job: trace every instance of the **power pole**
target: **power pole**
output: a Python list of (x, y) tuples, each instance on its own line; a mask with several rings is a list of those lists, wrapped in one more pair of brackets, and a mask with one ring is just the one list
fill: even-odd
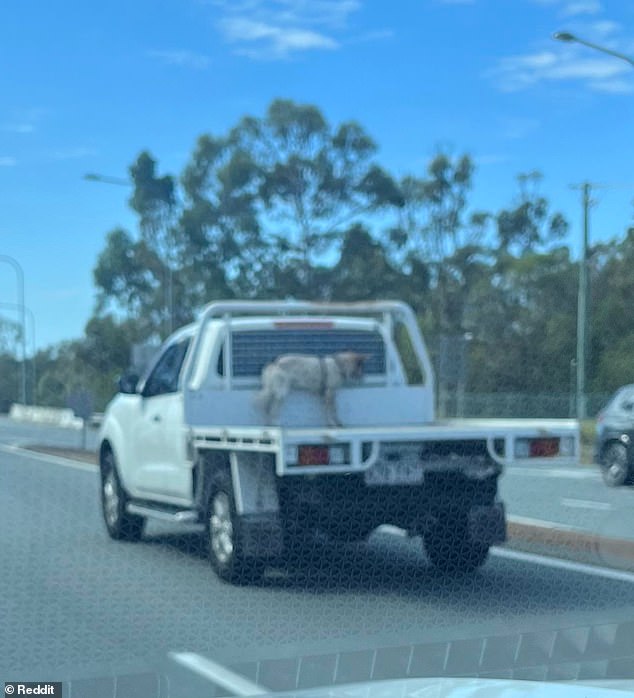
[(580, 188), (582, 192), (583, 218), (583, 235), (581, 255), (579, 265), (579, 280), (577, 318), (576, 385), (576, 415), (579, 420), (586, 418), (586, 396), (585, 392), (586, 372), (587, 323), (588, 251), (589, 227), (589, 211), (591, 203), (591, 183), (586, 182), (574, 188)]

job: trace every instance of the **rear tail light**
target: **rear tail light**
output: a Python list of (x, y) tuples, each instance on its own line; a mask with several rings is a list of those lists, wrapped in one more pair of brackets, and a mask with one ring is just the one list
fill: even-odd
[(349, 447), (346, 445), (335, 445), (331, 446), (321, 445), (301, 445), (287, 447), (285, 452), (287, 464), (299, 466), (330, 465), (345, 465), (349, 460)]
[(325, 446), (299, 446), (298, 451), (298, 465), (328, 465), (330, 461), (329, 447)]
[(560, 439), (557, 437), (548, 437), (544, 438), (529, 438), (517, 439), (515, 443), (515, 457), (519, 459), (532, 458), (544, 458), (556, 456), (560, 454)]

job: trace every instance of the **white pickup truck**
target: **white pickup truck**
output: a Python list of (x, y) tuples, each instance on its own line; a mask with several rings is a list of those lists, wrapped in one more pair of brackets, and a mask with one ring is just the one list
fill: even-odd
[[(470, 419), (437, 421), (434, 412), (434, 374), (413, 310), (402, 302), (337, 303), (228, 301), (208, 304), (196, 322), (176, 332), (167, 340), (144, 377), (128, 375), (120, 380), (120, 391), (106, 410), (98, 444), (103, 514), (108, 532), (113, 539), (139, 540), (148, 518), (205, 526), (211, 564), (221, 579), (237, 583), (261, 576), (266, 563), (301, 553), (311, 537), (344, 541), (362, 540), (381, 524), (392, 524), (422, 538), (430, 563), (447, 572), (474, 570), (485, 561), (490, 546), (506, 540), (505, 510), (496, 493), (504, 464), (519, 467), (526, 463), (570, 464), (579, 461), (579, 423), (571, 420)], [(330, 428), (320, 395), (293, 390), (284, 401), (275, 424), (268, 424), (253, 398), (260, 389), (262, 368), (282, 354), (330, 355), (342, 351), (355, 351), (368, 355), (361, 384), (342, 386), (336, 393), (336, 409), (343, 426)]]

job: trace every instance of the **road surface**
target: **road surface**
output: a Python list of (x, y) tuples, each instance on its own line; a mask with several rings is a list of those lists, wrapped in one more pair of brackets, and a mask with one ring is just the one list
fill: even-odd
[[(450, 579), (436, 573), (427, 563), (418, 540), (385, 533), (375, 534), (368, 544), (327, 549), (292, 572), (272, 568), (261, 585), (241, 588), (224, 585), (211, 572), (198, 535), (150, 524), (146, 540), (138, 544), (115, 543), (106, 537), (98, 508), (98, 481), (95, 467), (12, 450), (6, 443), (0, 446), (0, 549), (2, 553), (0, 608), (0, 677), (71, 678), (137, 674), (150, 681), (173, 679), (186, 696), (210, 684), (181, 662), (184, 653), (240, 670), (270, 687), (286, 687), (308, 675), (314, 683), (332, 662), (338, 680), (396, 675), (471, 672), (547, 678), (544, 657), (555, 662), (558, 671), (580, 672), (579, 656), (595, 660), (588, 671), (617, 674), (634, 665), (634, 575), (545, 559), (498, 549), (481, 571), (470, 577)], [(515, 668), (487, 663), (487, 648), (493, 648)]]

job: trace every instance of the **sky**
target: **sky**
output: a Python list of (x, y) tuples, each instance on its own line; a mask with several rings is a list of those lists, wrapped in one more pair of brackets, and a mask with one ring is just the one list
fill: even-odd
[(620, 239), (634, 220), (633, 123), (634, 109), (634, 68), (626, 62), (581, 45), (554, 41), (553, 32), (565, 30), (602, 46), (634, 57), (634, 2), (623, 0), (224, 0), (110, 0), (106, 2), (24, 0), (0, 4), (0, 290), (0, 316), (15, 318), (18, 291), (15, 270), (2, 256), (16, 260), (25, 274), (25, 303), (34, 320), (35, 338), (27, 325), (29, 350), (80, 337), (96, 303), (92, 272), (108, 232), (119, 225), (135, 233), (136, 222), (126, 203), (130, 192), (125, 186), (85, 181), (86, 172), (126, 179), (129, 165), (144, 148), (158, 160), (160, 173), (179, 175), (201, 133), (223, 134), (245, 114), (260, 116), (277, 96), (318, 106), (332, 125), (351, 118), (360, 122), (379, 145), (378, 161), (395, 175), (424, 175), (425, 166), (439, 149), (471, 154), (477, 167), (469, 206), (494, 212), (510, 205), (517, 192), (516, 175), (537, 170), (542, 173), (541, 191), (572, 225), (567, 242), (578, 252), (582, 221), (581, 194), (574, 186), (586, 180), (601, 185), (593, 191), (590, 241)]

